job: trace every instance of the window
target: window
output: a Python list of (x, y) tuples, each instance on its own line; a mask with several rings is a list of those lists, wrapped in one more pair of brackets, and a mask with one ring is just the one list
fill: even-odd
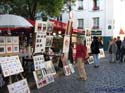
[(83, 0), (78, 0), (78, 10), (83, 10)]
[(83, 29), (84, 27), (84, 19), (78, 19), (78, 29)]
[(100, 5), (99, 0), (93, 0), (93, 5), (94, 3), (93, 8), (93, 10), (99, 10), (99, 3)]
[(93, 20), (93, 29), (99, 29), (99, 17), (94, 17)]

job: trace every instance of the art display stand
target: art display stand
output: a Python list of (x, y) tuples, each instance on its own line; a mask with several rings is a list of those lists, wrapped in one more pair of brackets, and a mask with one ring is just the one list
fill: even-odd
[[(35, 30), (36, 36), (35, 41), (34, 54), (33, 58), (34, 64), (34, 69), (33, 74), (35, 79), (36, 85), (38, 89), (47, 85), (51, 83), (52, 82), (54, 82), (54, 77), (52, 76), (56, 74), (56, 73), (55, 69), (53, 65), (52, 61), (48, 60), (49, 61), (45, 61), (44, 54), (45, 52), (46, 54), (46, 49), (44, 48), (49, 47), (51, 47), (52, 46), (53, 36), (51, 36), (52, 29), (53, 27), (52, 23), (48, 22), (44, 22), (40, 20), (37, 20), (35, 23)], [(49, 35), (46, 34), (49, 33)]]
[(75, 72), (74, 68), (69, 59), (68, 60), (69, 53), (70, 49), (69, 51), (70, 47), (71, 37), (72, 31), (71, 33), (73, 21), (72, 20), (71, 18), (68, 22), (67, 29), (66, 29), (63, 43), (63, 59), (62, 57), (63, 61), (62, 59), (64, 71), (65, 76), (68, 76)]
[[(26, 79), (23, 77), (22, 72), (24, 71), (22, 65), (20, 61), (19, 56), (15, 55), (17, 56), (11, 56), (13, 55), (6, 57), (2, 57), (0, 58), (0, 62), (2, 73), (4, 77), (8, 77), (9, 78), (9, 82), (7, 86), (9, 93), (30, 93), (30, 90)], [(18, 76), (19, 74), (20, 78), (19, 80)], [(12, 77), (13, 75), (13, 79)], [(14, 83), (13, 81), (14, 79)]]

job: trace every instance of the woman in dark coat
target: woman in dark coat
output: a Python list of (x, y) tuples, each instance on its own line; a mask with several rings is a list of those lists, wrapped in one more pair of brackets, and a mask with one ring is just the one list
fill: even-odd
[(99, 61), (98, 54), (100, 53), (99, 48), (99, 46), (98, 37), (95, 37), (94, 35), (93, 40), (91, 44), (91, 52), (93, 55), (94, 61), (95, 67), (94, 65), (95, 68), (99, 67)]

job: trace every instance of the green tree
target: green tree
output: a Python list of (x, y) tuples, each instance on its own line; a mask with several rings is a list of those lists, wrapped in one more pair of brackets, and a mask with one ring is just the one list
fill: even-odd
[[(33, 19), (35, 18), (35, 14), (38, 12), (42, 11), (46, 14), (50, 16), (57, 16), (59, 15), (62, 8), (64, 4), (64, 0), (2, 0), (0, 3), (1, 6), (7, 6), (7, 8), (2, 10), (4, 10), (4, 12), (6, 11), (7, 13), (9, 10), (9, 13), (14, 14), (20, 15), (28, 18)], [(8, 7), (8, 11), (7, 10)]]

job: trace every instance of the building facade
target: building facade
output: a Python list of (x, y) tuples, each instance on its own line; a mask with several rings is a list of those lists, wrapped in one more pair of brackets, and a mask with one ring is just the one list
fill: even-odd
[[(73, 27), (79, 29), (83, 29), (81, 30), (86, 31), (87, 29), (91, 31), (92, 36), (96, 35), (97, 36), (101, 36), (103, 38), (103, 42), (106, 46), (105, 49), (107, 49), (107, 46), (110, 38), (118, 36), (120, 29), (121, 25), (124, 25), (122, 24), (121, 23), (121, 19), (122, 21), (124, 17), (122, 12), (123, 12), (125, 5), (125, 0), (77, 0), (73, 6), (72, 4), (72, 9), (73, 23)], [(69, 18), (69, 13), (67, 11), (63, 11), (62, 16), (62, 21), (67, 23), (67, 22)], [(121, 18), (122, 16), (122, 20)]]

